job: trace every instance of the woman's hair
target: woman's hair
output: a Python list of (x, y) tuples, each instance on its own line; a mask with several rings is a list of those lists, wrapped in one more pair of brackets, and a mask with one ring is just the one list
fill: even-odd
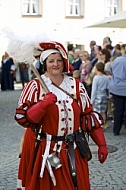
[(69, 51), (73, 51), (73, 44), (68, 44), (67, 49)]
[(87, 51), (83, 51), (79, 53), (81, 54), (87, 58), (89, 58), (89, 53)]
[(110, 52), (106, 49), (102, 49), (101, 52), (101, 54), (105, 55), (105, 63), (109, 62), (111, 57), (111, 56)]
[(115, 49), (120, 50), (121, 50), (121, 45), (120, 44), (116, 44)]
[(122, 48), (125, 52), (126, 55), (126, 44), (122, 44), (121, 46), (121, 50)]
[(95, 46), (96, 45), (96, 41), (92, 40), (91, 42), (90, 40), (90, 44), (91, 46)]
[[(43, 62), (43, 72), (45, 73), (47, 71), (47, 67), (46, 63), (48, 56)], [(64, 66), (63, 70), (67, 69), (66, 68), (66, 65), (63, 58), (61, 54), (60, 54), (63, 60)], [(51, 54), (55, 54), (57, 53), (53, 53)]]
[(95, 65), (97, 70), (104, 74), (105, 72), (104, 73), (104, 68), (105, 66), (103, 62), (98, 62), (99, 63), (95, 63), (97, 64)]
[(112, 42), (110, 38), (111, 37), (106, 36), (108, 37), (103, 38), (103, 43), (112, 44)]
[(101, 49), (103, 48), (99, 45), (97, 45), (99, 51), (103, 50)]

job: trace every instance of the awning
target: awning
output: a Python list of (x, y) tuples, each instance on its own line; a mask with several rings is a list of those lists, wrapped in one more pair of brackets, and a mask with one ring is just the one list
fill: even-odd
[(105, 19), (101, 21), (86, 27), (84, 28), (88, 28), (97, 27), (95, 28), (101, 27), (116, 28), (126, 28), (126, 11), (122, 11), (124, 12), (121, 12), (117, 14), (116, 14), (113, 16), (106, 18)]

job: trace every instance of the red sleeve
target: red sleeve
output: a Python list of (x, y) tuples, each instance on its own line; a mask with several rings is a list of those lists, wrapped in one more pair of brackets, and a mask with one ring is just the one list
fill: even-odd
[(33, 79), (35, 80), (32, 80), (28, 83), (27, 84), (24, 88), (19, 99), (18, 106), (16, 109), (15, 114), (15, 119), (18, 123), (19, 124), (26, 128), (29, 127), (33, 128), (34, 127), (38, 127), (38, 124), (35, 124), (30, 121), (27, 117), (26, 111), (33, 105), (37, 102), (38, 102), (40, 93), (40, 85), (38, 80), (37, 79)]

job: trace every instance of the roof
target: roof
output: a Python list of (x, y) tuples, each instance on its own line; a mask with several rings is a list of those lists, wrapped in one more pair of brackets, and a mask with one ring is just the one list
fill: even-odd
[(116, 28), (126, 28), (126, 10), (122, 12), (121, 12), (110, 17), (106, 18), (103, 20), (99, 22), (98, 22), (86, 27), (86, 28), (97, 27), (95, 28), (101, 27)]

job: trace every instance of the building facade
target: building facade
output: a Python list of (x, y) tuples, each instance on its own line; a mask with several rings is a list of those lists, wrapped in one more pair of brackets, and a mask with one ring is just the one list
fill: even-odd
[(2, 55), (6, 48), (8, 41), (3, 34), (6, 31), (12, 31), (20, 35), (26, 35), (31, 37), (43, 33), (47, 34), (51, 40), (59, 41), (65, 45), (71, 43), (84, 49), (88, 50), (90, 41), (95, 40), (98, 45), (102, 45), (102, 41), (105, 36), (109, 36), (112, 40), (114, 45), (125, 40), (125, 39), (120, 38), (120, 33), (121, 35), (123, 29), (101, 28), (100, 29), (96, 28), (87, 28), (85, 27), (91, 24), (102, 20), (106, 17), (110, 16), (126, 9), (126, 0), (8, 0), (0, 0), (0, 38), (1, 42), (0, 47), (0, 55)]

